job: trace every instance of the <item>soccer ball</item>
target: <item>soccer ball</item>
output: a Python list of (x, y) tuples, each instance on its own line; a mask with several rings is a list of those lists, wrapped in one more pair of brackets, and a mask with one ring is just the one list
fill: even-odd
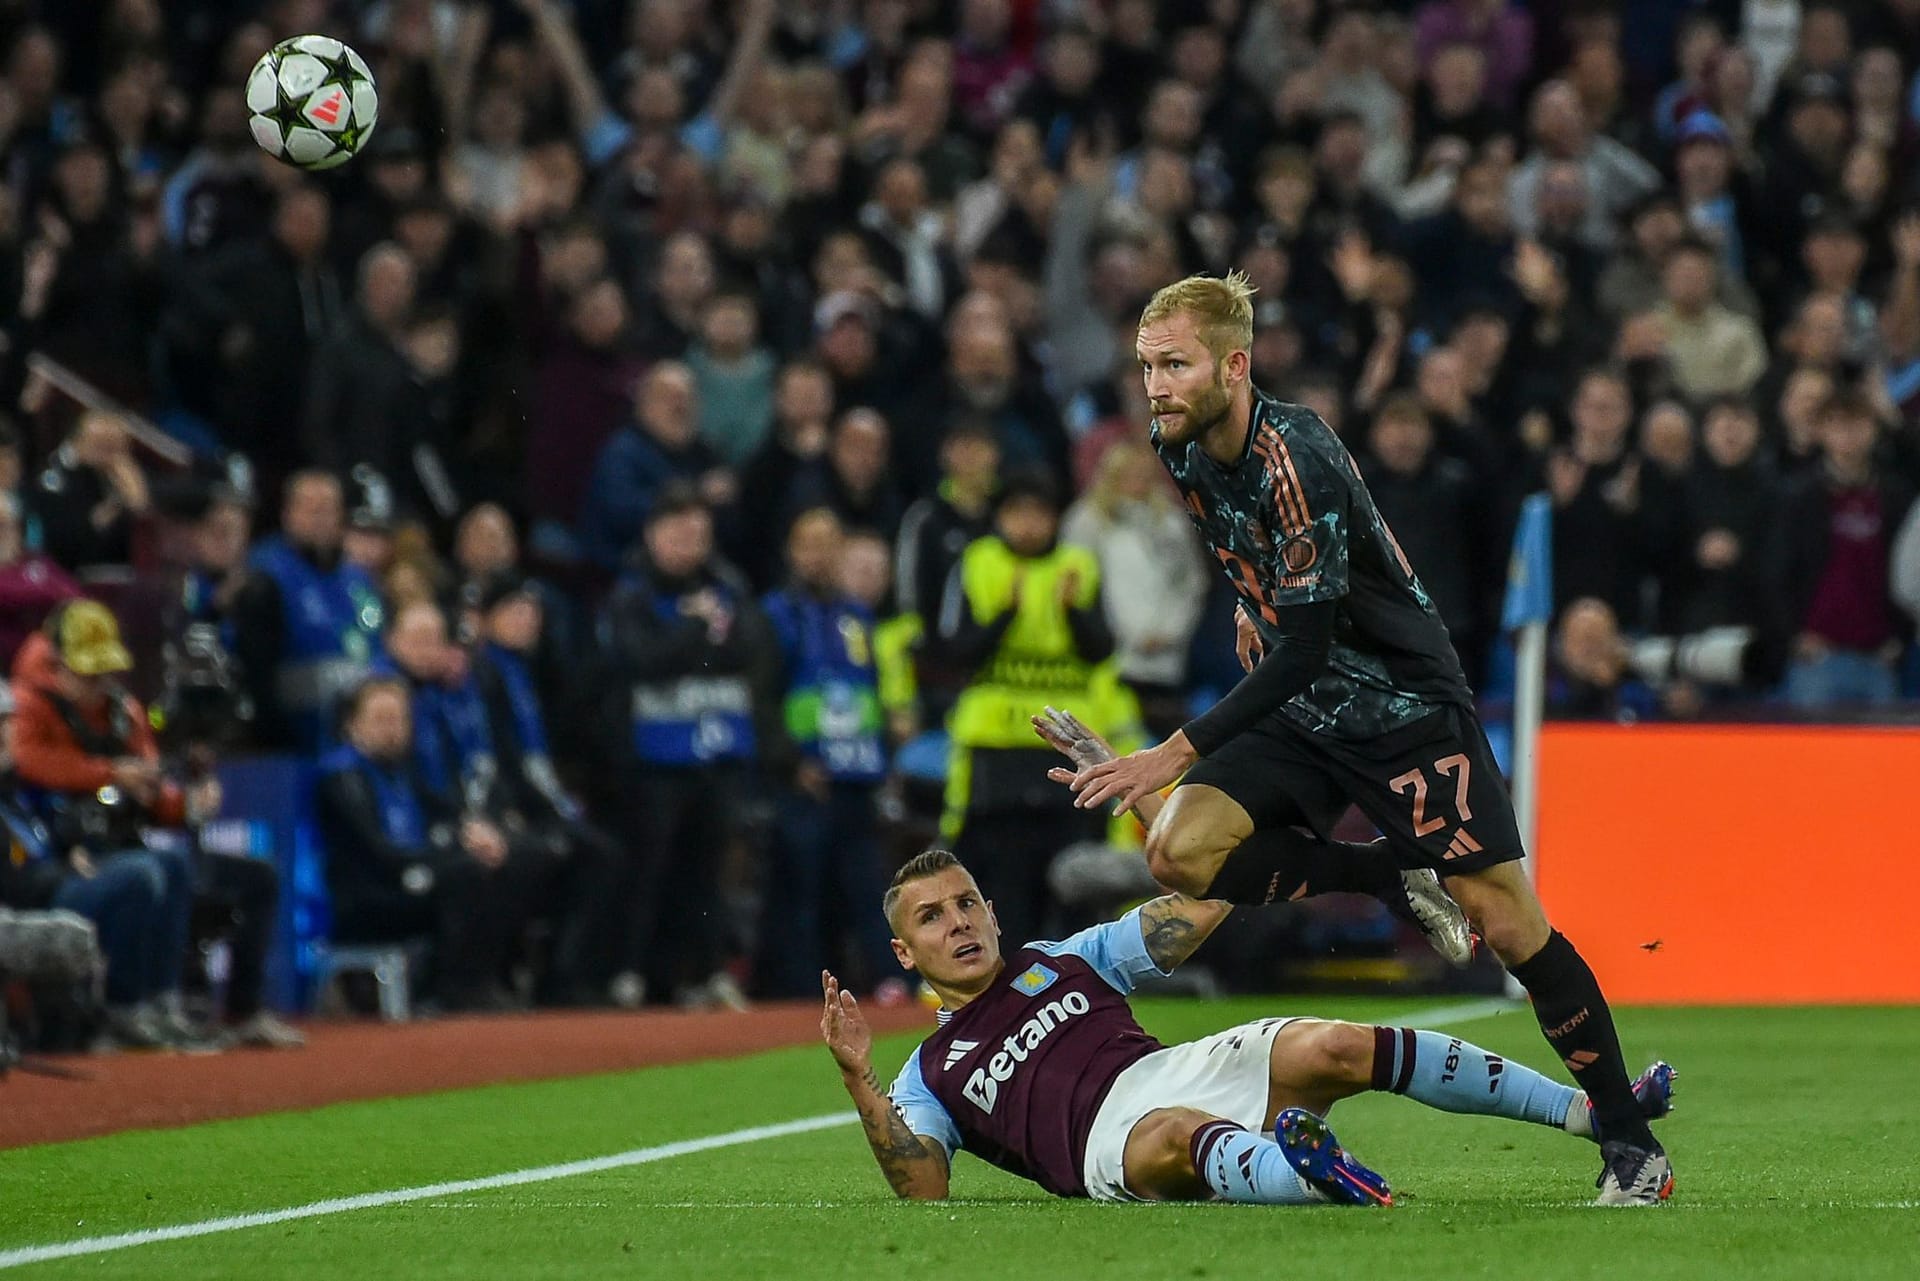
[(372, 73), (361, 56), (338, 39), (309, 33), (281, 41), (260, 58), (248, 76), (246, 94), (252, 134), (259, 146), (278, 159), (306, 170), (329, 170), (353, 157), (372, 133), (377, 120), (378, 100)]

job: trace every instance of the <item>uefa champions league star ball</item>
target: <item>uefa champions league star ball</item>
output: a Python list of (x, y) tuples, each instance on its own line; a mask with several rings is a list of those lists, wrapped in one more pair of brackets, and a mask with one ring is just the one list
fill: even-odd
[(373, 132), (378, 116), (378, 99), (371, 71), (361, 56), (338, 39), (309, 33), (281, 41), (260, 58), (248, 76), (245, 93), (253, 136), (260, 147), (278, 159), (302, 169), (313, 171), (335, 168), (356, 154)]

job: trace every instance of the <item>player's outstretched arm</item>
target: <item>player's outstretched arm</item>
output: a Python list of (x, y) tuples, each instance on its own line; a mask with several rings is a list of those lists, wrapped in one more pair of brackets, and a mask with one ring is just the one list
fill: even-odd
[[(1052, 781), (1071, 786), (1079, 771), (1117, 759), (1117, 754), (1106, 740), (1082, 722), (1072, 712), (1047, 707), (1042, 714), (1031, 718), (1032, 726), (1039, 737), (1071, 761), (1074, 769), (1055, 768), (1048, 772)], [(1165, 798), (1156, 792), (1139, 799), (1130, 810), (1144, 826), (1151, 827), (1165, 804)]]
[(822, 1035), (842, 1074), (843, 1084), (853, 1100), (871, 1150), (897, 1196), (912, 1199), (942, 1200), (948, 1195), (949, 1171), (945, 1149), (913, 1132), (883, 1090), (871, 1064), (872, 1032), (853, 995), (842, 991), (835, 976), (823, 970), (824, 1009), (821, 1024)]
[(1150, 957), (1162, 971), (1171, 971), (1190, 957), (1232, 911), (1232, 904), (1223, 900), (1198, 900), (1176, 893), (1149, 901), (1140, 908), (1141, 931)]

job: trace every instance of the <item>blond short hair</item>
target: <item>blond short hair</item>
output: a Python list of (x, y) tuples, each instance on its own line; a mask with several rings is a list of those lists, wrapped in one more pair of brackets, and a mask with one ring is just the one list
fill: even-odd
[(1256, 291), (1245, 274), (1235, 269), (1223, 277), (1194, 274), (1160, 289), (1148, 302), (1140, 317), (1140, 328), (1183, 314), (1192, 317), (1201, 340), (1217, 362), (1235, 351), (1250, 351), (1253, 337), (1253, 296)]

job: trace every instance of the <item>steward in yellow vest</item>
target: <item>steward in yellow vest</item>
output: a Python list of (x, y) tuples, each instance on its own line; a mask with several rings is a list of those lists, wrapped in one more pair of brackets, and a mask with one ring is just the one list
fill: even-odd
[(1099, 604), (1099, 567), (1091, 552), (1056, 544), (1059, 506), (1051, 480), (1038, 475), (1009, 477), (1000, 497), (993, 533), (969, 545), (948, 580), (932, 642), (943, 661), (971, 674), (948, 719), (953, 751), (942, 832), (983, 883), (994, 885), (996, 915), (1007, 938), (1038, 938), (1044, 925), (1046, 870), (1053, 856), (1070, 843), (1101, 836), (1106, 816), (1074, 809), (1071, 793), (1045, 776), (1057, 759), (1035, 736), (1028, 719), (1049, 704), (1086, 709), (1082, 717), (1103, 733), (1123, 741), (1138, 739), (1138, 706), (1112, 664), (1113, 641)]

